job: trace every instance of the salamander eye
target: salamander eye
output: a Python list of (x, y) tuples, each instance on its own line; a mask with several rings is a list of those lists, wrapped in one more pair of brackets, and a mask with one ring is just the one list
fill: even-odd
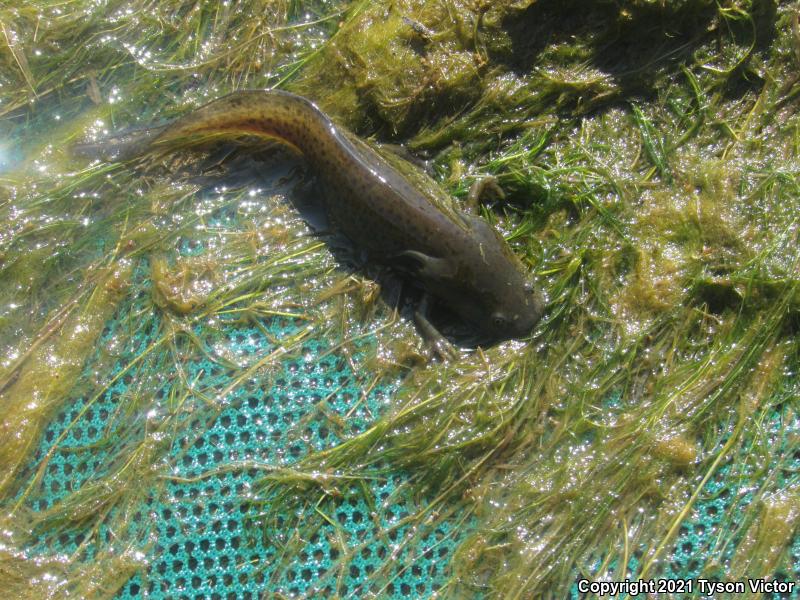
[(529, 293), (533, 293), (535, 289), (534, 283), (530, 281), (525, 283), (523, 288), (525, 292)]
[(492, 326), (496, 329), (502, 329), (506, 327), (507, 323), (507, 319), (503, 315), (495, 313), (497, 314), (492, 315), (491, 320)]

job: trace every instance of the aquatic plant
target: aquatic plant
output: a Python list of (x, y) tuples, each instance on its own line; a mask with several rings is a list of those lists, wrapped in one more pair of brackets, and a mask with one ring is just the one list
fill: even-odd
[[(0, 401), (2, 405), (0, 586), (18, 597), (110, 596), (148, 567), (148, 553), (163, 542), (134, 518), (144, 501), (166, 495), (175, 481), (204, 480), (228, 471), (254, 471), (246, 498), (250, 528), (278, 546), (265, 587), (289, 594), (281, 578), (346, 497), (363, 500), (402, 569), (425, 552), (418, 542), (443, 523), (453, 527), (457, 548), (438, 596), (521, 598), (547, 588), (556, 597), (568, 596), (577, 577), (789, 577), (797, 575), (798, 363), (798, 116), (800, 25), (794, 4), (767, 0), (707, 0), (362, 2), (307, 1), (47, 3), (0, 6), (0, 116)], [(368, 272), (353, 273), (312, 236), (289, 202), (296, 173), (260, 146), (209, 145), (192, 155), (150, 157), (132, 165), (93, 164), (69, 154), (68, 145), (113, 130), (162, 121), (235, 88), (276, 86), (305, 94), (361, 135), (405, 145), (428, 161), (442, 184), (462, 200), (476, 177), (494, 175), (507, 197), (481, 208), (531, 268), (548, 298), (548, 312), (532, 339), (469, 352), (454, 361), (428, 362), (414, 332)], [(322, 356), (350, 367), (364, 393), (343, 416), (323, 403), (289, 428), (286, 445), (305, 443), (303, 452), (271, 461), (253, 454), (200, 474), (177, 469), (190, 447), (254, 385), (276, 384), (286, 360), (300, 361), (314, 340), (326, 340)], [(35, 501), (60, 448), (90, 448), (99, 457), (97, 469), (42, 508)], [(117, 409), (90, 442), (77, 436), (78, 422), (113, 389), (125, 389)], [(341, 538), (339, 556), (319, 578), (345, 595), (346, 570), (363, 547)], [(79, 527), (94, 532), (94, 542), (66, 555), (48, 551), (41, 541)], [(269, 342), (246, 355), (224, 337), (229, 323), (246, 324)], [(390, 594), (395, 564), (364, 575), (363, 594)], [(387, 522), (377, 518), (398, 497), (408, 498), (408, 513)], [(317, 447), (307, 440), (312, 420), (337, 432)], [(47, 441), (47, 424), (65, 414), (62, 438)], [(398, 481), (388, 499), (374, 493), (374, 482)], [(384, 394), (379, 415), (368, 399), (379, 388)], [(287, 329), (271, 330), (267, 319), (282, 319)]]

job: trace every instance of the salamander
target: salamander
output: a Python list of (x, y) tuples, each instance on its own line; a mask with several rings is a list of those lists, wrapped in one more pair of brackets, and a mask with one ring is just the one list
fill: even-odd
[(528, 336), (544, 312), (543, 296), (535, 289), (525, 268), (499, 233), (480, 217), (462, 210), (429, 178), (400, 159), (383, 154), (331, 120), (311, 100), (285, 91), (237, 91), (207, 104), (123, 148), (123, 159), (158, 148), (173, 148), (193, 136), (212, 134), (252, 135), (276, 138), (300, 151), (324, 189), (323, 205), (332, 226), (342, 232), (356, 247), (366, 251), (369, 260), (393, 267), (419, 284), (431, 299), (452, 311), (489, 343)]

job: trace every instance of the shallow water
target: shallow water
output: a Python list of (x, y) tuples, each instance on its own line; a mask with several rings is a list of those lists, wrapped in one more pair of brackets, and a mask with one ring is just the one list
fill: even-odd
[[(312, 2), (40, 4), (1, 8), (0, 85), (0, 400), (2, 406), (0, 586), (20, 598), (166, 595), (252, 594), (375, 596), (525, 597), (545, 589), (573, 595), (575, 578), (797, 578), (800, 549), (796, 528), (798, 317), (798, 184), (796, 95), (797, 15), (791, 3), (589, 3), (579, 11), (545, 2), (498, 2), (477, 16), (471, 4), (403, 1), (395, 4)], [(470, 352), (449, 363), (427, 361), (417, 335), (364, 272), (353, 272), (313, 235), (291, 203), (299, 180), (290, 163), (260, 149), (230, 147), (125, 165), (91, 163), (68, 152), (71, 144), (122, 129), (161, 122), (233, 89), (279, 85), (304, 92), (362, 134), (405, 143), (427, 154), (441, 183), (460, 198), (480, 175), (495, 174), (509, 199), (483, 208), (537, 277), (551, 304), (533, 339)]]

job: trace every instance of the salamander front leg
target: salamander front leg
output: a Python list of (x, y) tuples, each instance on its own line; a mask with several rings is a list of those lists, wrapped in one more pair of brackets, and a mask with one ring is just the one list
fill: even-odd
[(434, 353), (439, 356), (442, 360), (456, 359), (460, 356), (455, 348), (428, 319), (429, 305), (429, 298), (426, 293), (422, 298), (414, 313), (414, 320), (417, 327), (421, 334), (431, 346)]
[(480, 202), (490, 199), (505, 200), (505, 193), (494, 176), (487, 176), (475, 181), (470, 188), (466, 204), (467, 210), (473, 214), (478, 214)]

